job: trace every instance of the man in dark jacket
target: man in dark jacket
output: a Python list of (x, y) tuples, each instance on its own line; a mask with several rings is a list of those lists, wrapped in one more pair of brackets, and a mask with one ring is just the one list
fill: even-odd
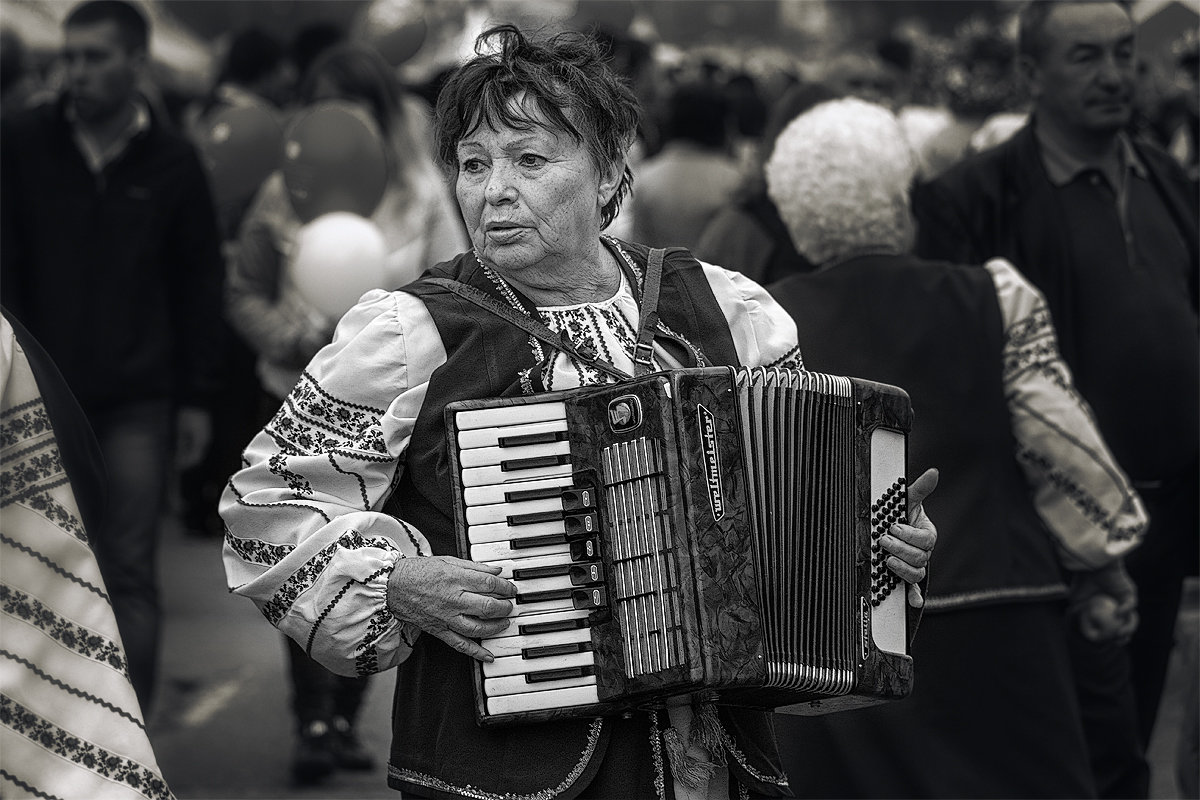
[[(1171, 650), (1183, 579), (1196, 564), (1200, 369), (1197, 299), (1197, 203), (1182, 170), (1164, 154), (1127, 137), (1134, 83), (1134, 25), (1126, 9), (1119, 3), (1032, 3), (1022, 11), (1019, 62), (1035, 102), (1031, 123), (1007, 142), (966, 161), (914, 194), (914, 208), (919, 221), (919, 254), (974, 264), (999, 255), (1010, 260), (1044, 293), (1060, 335), (1063, 354), (1116, 457), (1146, 501), (1152, 522), (1144, 545), (1129, 557), (1128, 568), (1138, 587), (1141, 622), (1128, 651), (1143, 746), (1152, 731)], [(1113, 737), (1091, 739), (1102, 796), (1145, 796), (1128, 778), (1141, 770), (1128, 742)], [(1084, 703), (1094, 732), (1100, 730), (1124, 656), (1083, 646), (1076, 663), (1081, 680), (1096, 689)]]
[(218, 342), (223, 270), (213, 205), (203, 168), (193, 146), (154, 117), (137, 87), (147, 61), (148, 25), (139, 10), (122, 0), (97, 0), (78, 5), (64, 20), (65, 91), (60, 100), (5, 119), (0, 134), (0, 266), (5, 304), (44, 345), (78, 398), (100, 442), (109, 475), (109, 507), (94, 544), (128, 655), (130, 673), (144, 711), (148, 714), (155, 678), (160, 617), (155, 571), (156, 545), (173, 453), (180, 464), (197, 459), (207, 445), (210, 425), (202, 404), (217, 382), (220, 360)]

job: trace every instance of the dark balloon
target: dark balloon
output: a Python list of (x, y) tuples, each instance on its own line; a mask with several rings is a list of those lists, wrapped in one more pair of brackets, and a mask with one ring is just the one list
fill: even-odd
[(361, 107), (344, 101), (322, 101), (300, 112), (288, 129), (284, 142), (283, 175), (291, 203), (301, 221), (307, 223), (324, 214), (339, 211), (370, 217), (380, 203), (387, 185), (388, 167), (385, 146), (377, 124)]
[(216, 204), (221, 207), (247, 202), (268, 175), (279, 168), (282, 155), (283, 129), (273, 111), (261, 105), (219, 108), (205, 121), (199, 146), (210, 177), (210, 182)]

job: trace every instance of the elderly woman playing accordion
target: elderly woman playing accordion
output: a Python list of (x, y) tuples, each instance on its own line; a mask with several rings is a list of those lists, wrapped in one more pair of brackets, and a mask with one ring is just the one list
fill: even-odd
[[(512, 611), (515, 588), (496, 568), (456, 557), (453, 490), (443, 410), (452, 401), (524, 395), (610, 382), (633, 373), (649, 248), (602, 235), (632, 183), (625, 159), (639, 117), (635, 98), (607, 66), (592, 39), (571, 32), (534, 42), (509, 25), (483, 33), (475, 57), (454, 73), (439, 96), (436, 113), (437, 152), (451, 176), (474, 249), (436, 267), (399, 292), (371, 291), (342, 318), (332, 343), (315, 356), (273, 420), (253, 439), (220, 504), (228, 529), (223, 555), (229, 584), (330, 670), (361, 675), (399, 667), (388, 785), (419, 797), (719, 797), (788, 795), (767, 713), (701, 705), (498, 728), (477, 726), (472, 695), (472, 660), (493, 660), (477, 640), (500, 632)], [(802, 367), (795, 324), (762, 288), (745, 278), (672, 249), (661, 265), (660, 301), (646, 368), (656, 370), (718, 365)], [(908, 584), (909, 605), (921, 606), (919, 588), (937, 534), (920, 503), (937, 482), (932, 470), (909, 487), (909, 524), (896, 524), (883, 540), (890, 568)], [(512, 320), (536, 320), (567, 340), (554, 347)], [(488, 312), (453, 289), (464, 285), (502, 308), (503, 314)]]

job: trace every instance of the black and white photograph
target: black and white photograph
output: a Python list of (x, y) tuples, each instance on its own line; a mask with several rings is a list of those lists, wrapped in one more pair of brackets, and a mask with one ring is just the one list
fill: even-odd
[(1200, 0), (0, 0), (0, 797), (9, 800), (739, 800), (746, 798), (949, 800), (1200, 800)]

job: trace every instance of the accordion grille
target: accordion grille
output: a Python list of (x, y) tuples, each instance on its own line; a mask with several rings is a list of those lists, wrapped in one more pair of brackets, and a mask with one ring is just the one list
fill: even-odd
[(855, 590), (854, 479), (852, 451), (855, 425), (852, 385), (845, 379), (793, 370), (753, 369), (739, 372), (738, 392), (747, 467), (747, 491), (755, 513), (751, 514), (769, 686), (832, 694), (848, 692), (854, 685), (858, 634), (858, 596)]
[(684, 663), (685, 657), (681, 617), (679, 580), (675, 563), (675, 534), (667, 516), (668, 490), (660, 444), (657, 440), (644, 437), (602, 448), (601, 461), (609, 519), (606, 539), (613, 567), (614, 597), (612, 601), (615, 620), (623, 632), (626, 675), (630, 677), (655, 673)]

